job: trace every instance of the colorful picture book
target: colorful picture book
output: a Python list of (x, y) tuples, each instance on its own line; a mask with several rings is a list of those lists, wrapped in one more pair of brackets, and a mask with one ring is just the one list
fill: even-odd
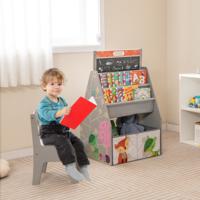
[(142, 87), (140, 88), (136, 88), (134, 91), (134, 100), (144, 100), (150, 98), (151, 98), (151, 92), (150, 87)]

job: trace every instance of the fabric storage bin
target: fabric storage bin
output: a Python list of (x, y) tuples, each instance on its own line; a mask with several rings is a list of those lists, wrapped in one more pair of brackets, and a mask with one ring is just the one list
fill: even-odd
[(113, 139), (113, 165), (120, 164), (136, 160), (150, 157), (159, 156), (160, 154), (160, 130), (158, 129), (152, 129), (148, 130), (147, 130), (143, 132), (132, 134), (128, 134), (123, 136), (115, 137)]

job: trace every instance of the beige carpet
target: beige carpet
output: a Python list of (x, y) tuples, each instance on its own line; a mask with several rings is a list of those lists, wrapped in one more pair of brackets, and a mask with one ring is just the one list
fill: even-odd
[(32, 157), (28, 157), (10, 161), (11, 167), (12, 168), (10, 176), (1, 180), (1, 194), (0, 199), (5, 200), (28, 200), (32, 199), (39, 200), (62, 200), (66, 199), (73, 200), (112, 200), (169, 200), (200, 200), (200, 148), (196, 148), (191, 146), (179, 143), (178, 138), (178, 134), (174, 133), (165, 133), (163, 136), (163, 155), (155, 158), (151, 158), (116, 166), (110, 166), (91, 160), (90, 171), (92, 182), (82, 182), (78, 184), (71, 184), (69, 178), (65, 172), (61, 163), (50, 163), (48, 166), (47, 173), (43, 175), (40, 186), (31, 186), (32, 174)]

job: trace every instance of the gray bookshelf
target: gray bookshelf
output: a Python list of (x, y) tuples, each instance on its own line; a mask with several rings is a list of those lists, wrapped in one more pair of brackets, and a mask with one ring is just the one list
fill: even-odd
[[(89, 78), (85, 96), (88, 100), (92, 96), (94, 97), (97, 103), (97, 107), (82, 123), (80, 127), (80, 136), (85, 146), (87, 154), (91, 158), (105, 163), (110, 165), (114, 165), (161, 155), (161, 119), (155, 95), (147, 68), (143, 67), (138, 68), (147, 71), (147, 84), (143, 85), (139, 85), (139, 87), (150, 86), (151, 94), (151, 98), (140, 100), (133, 100), (125, 102), (111, 103), (105, 103), (102, 85), (100, 79), (99, 73), (96, 66), (94, 66), (94, 70), (91, 71)], [(136, 133), (128, 133), (124, 135), (114, 135), (111, 120), (116, 122), (116, 118), (137, 114), (139, 124), (145, 127), (144, 132)]]

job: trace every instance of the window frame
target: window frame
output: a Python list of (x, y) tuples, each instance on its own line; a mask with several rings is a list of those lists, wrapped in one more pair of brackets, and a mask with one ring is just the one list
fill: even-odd
[(86, 45), (68, 46), (52, 46), (52, 50), (54, 54), (60, 53), (64, 53), (77, 52), (77, 53), (82, 52), (91, 52), (97, 50), (101, 50), (105, 48), (105, 40), (104, 23), (104, 0), (100, 0), (100, 40), (101, 40), (99, 45)]

